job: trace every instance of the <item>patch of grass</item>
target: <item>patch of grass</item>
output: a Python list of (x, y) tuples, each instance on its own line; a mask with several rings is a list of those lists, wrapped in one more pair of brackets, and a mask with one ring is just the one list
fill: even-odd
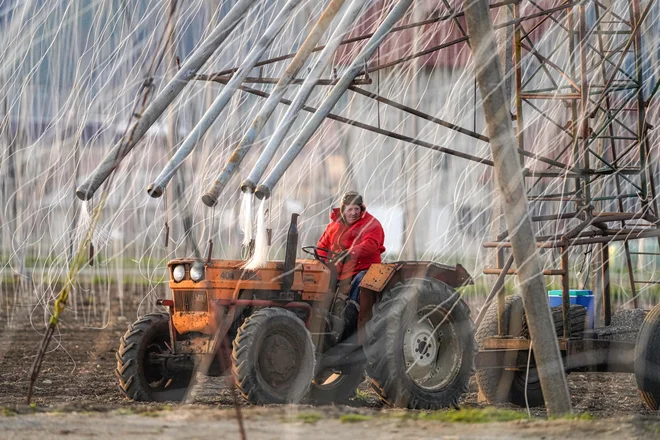
[(369, 398), (369, 394), (365, 391), (358, 389), (355, 391), (355, 395), (352, 399), (366, 402), (368, 399)]
[(488, 407), (483, 409), (475, 408), (466, 408), (458, 410), (441, 411), (419, 414), (418, 419), (423, 420), (431, 420), (452, 423), (480, 423), (503, 422), (518, 420), (527, 419), (527, 415), (519, 411), (509, 410)]
[(161, 416), (163, 411), (168, 411), (172, 409), (171, 405), (166, 405), (161, 408), (144, 408), (124, 407), (116, 409), (114, 413), (118, 415), (137, 415), (145, 417), (157, 417)]
[(119, 409), (115, 410), (115, 414), (120, 415), (132, 415), (136, 414), (136, 411), (132, 408), (128, 407), (124, 407), (122, 408), (117, 408)]
[(357, 423), (367, 421), (373, 419), (371, 418), (373, 417), (359, 414), (345, 414), (341, 416), (340, 415), (339, 421), (342, 423)]
[(144, 412), (139, 412), (138, 415), (145, 417), (160, 417), (161, 415), (160, 411), (142, 411)]
[(549, 420), (584, 420), (588, 421), (593, 420), (596, 418), (594, 416), (588, 413), (581, 413), (579, 414), (572, 414), (556, 417), (549, 417)]
[(13, 410), (9, 408), (5, 407), (3, 407), (2, 410), (2, 416), (8, 417), (15, 416), (17, 413)]
[(317, 422), (323, 418), (323, 417), (320, 413), (314, 412), (302, 412), (296, 415), (296, 421), (299, 421), (304, 423), (313, 424)]

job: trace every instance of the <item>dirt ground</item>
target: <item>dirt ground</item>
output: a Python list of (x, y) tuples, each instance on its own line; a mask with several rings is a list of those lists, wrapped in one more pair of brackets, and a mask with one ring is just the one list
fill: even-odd
[[(141, 404), (124, 399), (117, 390), (114, 373), (119, 339), (138, 312), (136, 306), (125, 309), (126, 319), (110, 312), (109, 322), (102, 328), (86, 327), (67, 316), (71, 322), (60, 325), (60, 332), (52, 343), (34, 390), (33, 406), (25, 405), (29, 370), (42, 336), (29, 324), (8, 326), (6, 312), (0, 312), (0, 438), (23, 439), (61, 437), (74, 439), (91, 438), (170, 438), (174, 439), (239, 438), (232, 395), (221, 378), (206, 378), (201, 375), (186, 404)], [(347, 435), (369, 438), (537, 438), (551, 439), (582, 438), (586, 435), (602, 438), (660, 438), (660, 416), (645, 409), (637, 392), (633, 375), (626, 374), (574, 374), (569, 374), (569, 384), (575, 410), (579, 413), (592, 415), (593, 420), (545, 420), (544, 410), (532, 409), (533, 419), (512, 422), (480, 424), (448, 423), (406, 417), (404, 412), (383, 407), (366, 382), (361, 387), (362, 392), (349, 405), (317, 408), (305, 405), (289, 406), (255, 407), (242, 402), (248, 439), (285, 438), (303, 438), (312, 430), (316, 439), (337, 438)], [(461, 403), (462, 407), (483, 407), (477, 401), (477, 384), (473, 384)], [(365, 416), (359, 423), (347, 423), (345, 414), (359, 414)], [(40, 331), (42, 322), (35, 325)]]

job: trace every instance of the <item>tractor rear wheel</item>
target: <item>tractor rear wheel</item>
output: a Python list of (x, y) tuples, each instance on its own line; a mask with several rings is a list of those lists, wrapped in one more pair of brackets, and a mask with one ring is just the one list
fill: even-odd
[(376, 393), (389, 405), (413, 409), (433, 409), (457, 405), (459, 399), (468, 389), (469, 379), (473, 372), (476, 347), (472, 322), (468, 307), (451, 287), (435, 279), (411, 279), (397, 284), (383, 293), (381, 301), (374, 306), (372, 319), (366, 324), (367, 340), (364, 347), (367, 358), (366, 369)]
[[(484, 369), (477, 371), (476, 378), (479, 389), (489, 404), (509, 402), (519, 406), (539, 407), (545, 405), (539, 377), (536, 368), (531, 367), (528, 375), (526, 370), (520, 370), (514, 371), (494, 368)], [(511, 336), (529, 338), (529, 333), (525, 316), (522, 297), (517, 294), (506, 298), (503, 318), (505, 334)], [(498, 335), (497, 303), (492, 303), (476, 333), (476, 340), (481, 350), (486, 340)], [(576, 336), (584, 331), (587, 311), (585, 307), (578, 305), (570, 305), (569, 312), (571, 335)], [(563, 313), (560, 306), (551, 308), (552, 315), (557, 336), (563, 336)], [(526, 364), (528, 360), (526, 355), (522, 361)], [(525, 388), (527, 392), (527, 398), (525, 398)]]
[(115, 373), (118, 378), (120, 392), (125, 396), (136, 401), (181, 401), (184, 397), (191, 380), (192, 372), (174, 375), (164, 371), (162, 365), (155, 361), (154, 355), (170, 353), (169, 315), (164, 313), (154, 313), (145, 315), (131, 325), (120, 340), (120, 345), (116, 354), (117, 366)]
[(310, 334), (302, 321), (291, 311), (280, 308), (265, 308), (257, 311), (245, 320), (233, 341), (232, 362), (232, 372), (238, 389), (247, 400), (254, 404), (275, 404), (300, 402), (307, 393), (313, 378), (315, 361), (314, 348)]
[(660, 409), (660, 305), (656, 305), (646, 316), (638, 335), (635, 347), (635, 359), (634, 363), (636, 382), (645, 405), (650, 409), (655, 411)]
[(344, 403), (354, 396), (357, 388), (365, 380), (364, 365), (360, 364), (357, 364), (344, 367), (340, 370), (328, 369), (320, 372), (311, 384), (309, 394), (309, 402), (320, 405), (334, 403)]

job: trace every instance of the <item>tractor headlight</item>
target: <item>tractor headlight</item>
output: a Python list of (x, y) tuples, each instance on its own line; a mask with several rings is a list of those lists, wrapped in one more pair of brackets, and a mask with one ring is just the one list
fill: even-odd
[(175, 282), (179, 282), (182, 281), (185, 275), (185, 269), (184, 265), (178, 265), (174, 267), (173, 272), (173, 277)]
[(191, 279), (195, 282), (197, 282), (203, 279), (204, 277), (204, 266), (201, 264), (195, 264), (191, 267), (190, 271), (190, 275)]

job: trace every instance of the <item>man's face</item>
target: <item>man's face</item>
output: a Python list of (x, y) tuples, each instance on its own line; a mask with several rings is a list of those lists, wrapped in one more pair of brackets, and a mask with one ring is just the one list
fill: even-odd
[(346, 220), (349, 225), (355, 223), (359, 219), (361, 214), (361, 210), (360, 206), (353, 204), (344, 206), (344, 216)]

